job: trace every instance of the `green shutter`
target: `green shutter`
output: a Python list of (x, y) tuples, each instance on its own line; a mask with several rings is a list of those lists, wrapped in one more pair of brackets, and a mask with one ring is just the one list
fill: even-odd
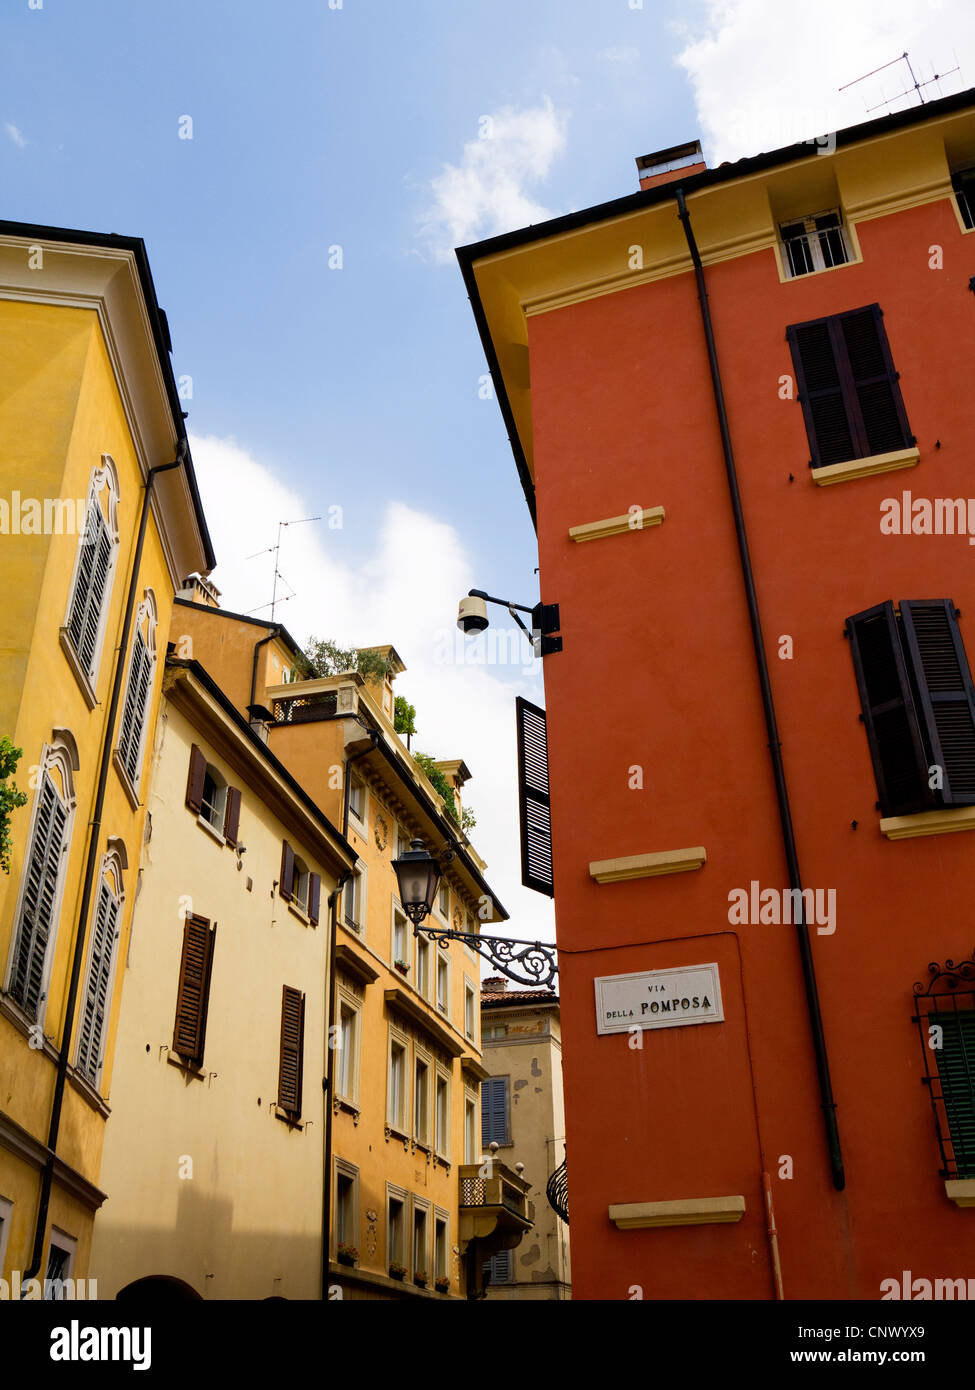
[(950, 1139), (959, 1178), (975, 1177), (975, 1009), (961, 1011), (937, 1011), (928, 1016), (929, 1024), (935, 1023), (942, 1028), (942, 1047), (933, 1050), (937, 1063), (942, 1103), (944, 1107), (948, 1130), (945, 1141)]

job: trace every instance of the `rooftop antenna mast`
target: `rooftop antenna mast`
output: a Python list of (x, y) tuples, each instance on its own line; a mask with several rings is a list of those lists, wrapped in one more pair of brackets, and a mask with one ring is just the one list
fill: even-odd
[(321, 520), (321, 516), (279, 522), (277, 540), (275, 545), (245, 558), (249, 559), (269, 553), (273, 553), (274, 559), (272, 598), (270, 605), (262, 605), (260, 609), (251, 610), (251, 615), (270, 606), (271, 610), (271, 621), (274, 621), (277, 598), (278, 579), (289, 588), (290, 592), (280, 602), (285, 602), (291, 597), (295, 597), (295, 592), (284, 577), (279, 568), (279, 558), (282, 529), (288, 526)]
[(953, 73), (960, 71), (960, 64), (942, 74), (936, 73), (924, 82), (919, 81), (910, 62), (908, 53), (906, 50), (902, 55), (837, 89), (841, 92), (903, 61), (907, 66), (912, 86), (895, 97), (866, 108), (868, 114), (873, 111), (910, 95), (912, 89), (916, 92), (921, 104), (925, 104), (925, 98), (922, 89)]

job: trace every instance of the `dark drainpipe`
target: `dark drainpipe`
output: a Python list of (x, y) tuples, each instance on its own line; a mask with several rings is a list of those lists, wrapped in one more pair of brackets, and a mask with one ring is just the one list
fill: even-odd
[(270, 642), (281, 633), (283, 627), (279, 624), (274, 624), (266, 635), (255, 643), (253, 654), (252, 674), (249, 708), (256, 704), (256, 693), (258, 662), (260, 648)]
[[(332, 1135), (335, 1049), (331, 1044), (336, 998), (336, 969), (337, 921), (338, 905), (343, 887), (353, 875), (351, 871), (342, 877), (328, 900), (330, 938), (327, 989), (326, 1040), (327, 1055), (326, 1076), (324, 1083), (325, 1103), (323, 1174), (323, 1211), (321, 1253), (321, 1299), (328, 1299), (331, 1210), (331, 1195)], [(377, 730), (368, 729), (371, 745), (345, 761), (342, 834), (347, 840), (349, 823), (351, 782), (350, 769), (352, 763), (372, 752), (376, 747), (380, 736)]]
[[(773, 770), (780, 823), (791, 888), (801, 894), (801, 877), (773, 698), (736, 469), (703, 268), (681, 187), (676, 190), (678, 212), (693, 262), (731, 502)], [(845, 1187), (845, 1177), (813, 958), (803, 899), (799, 896), (796, 928), (833, 1182), (838, 1191)]]
[(138, 587), (140, 570), (154, 481), (158, 474), (183, 466), (186, 455), (186, 442), (181, 440), (179, 456), (174, 462), (150, 469), (147, 476), (119, 646), (104, 733), (96, 794), (93, 807), (83, 885), (62, 1038), (59, 1052), (47, 1147), (47, 1157), (43, 1171), (31, 1262), (23, 1277), (25, 1281), (36, 1277), (42, 1261), (57, 1145), (79, 986), (85, 951), (86, 929), (98, 856), (102, 818), (115, 724), (127, 659), (131, 623)]

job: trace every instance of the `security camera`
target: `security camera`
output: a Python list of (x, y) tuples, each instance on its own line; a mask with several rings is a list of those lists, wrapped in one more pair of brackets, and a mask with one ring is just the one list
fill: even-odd
[(476, 596), (466, 595), (459, 603), (457, 624), (459, 629), (466, 634), (470, 635), (484, 631), (489, 626), (489, 621), (484, 600)]

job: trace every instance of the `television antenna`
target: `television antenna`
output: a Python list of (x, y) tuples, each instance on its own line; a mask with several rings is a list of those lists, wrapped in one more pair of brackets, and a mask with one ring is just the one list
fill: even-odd
[[(297, 595), (279, 569), (279, 559), (281, 544), (282, 530), (288, 526), (321, 520), (321, 516), (311, 517), (278, 522), (277, 540), (274, 546), (263, 549), (245, 558), (249, 560), (273, 552), (274, 558), (272, 595), (272, 602), (250, 611), (248, 617), (269, 607), (271, 611), (271, 621), (274, 622), (275, 608), (280, 601), (282, 603)], [(279, 600), (277, 594), (279, 580), (288, 588), (289, 593)]]
[(922, 89), (961, 69), (955, 53), (956, 66), (944, 73), (936, 73), (930, 78), (923, 81), (919, 81), (910, 62), (909, 55), (906, 50), (902, 55), (837, 89), (841, 92), (901, 62), (906, 63), (912, 86), (895, 97), (866, 108), (868, 114), (880, 108), (910, 95), (912, 90), (916, 92), (921, 104), (925, 104), (925, 98)]

